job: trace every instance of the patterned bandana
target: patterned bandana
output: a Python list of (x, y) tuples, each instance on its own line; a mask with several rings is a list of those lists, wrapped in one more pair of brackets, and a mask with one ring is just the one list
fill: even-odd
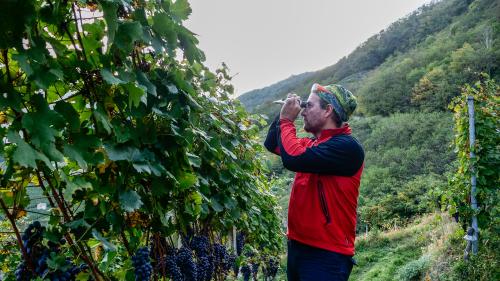
[(342, 122), (346, 122), (352, 114), (356, 108), (357, 104), (355, 96), (348, 90), (341, 85), (333, 84), (326, 86), (322, 86), (316, 83), (312, 85), (311, 92), (316, 94), (322, 99), (332, 105), (336, 113), (339, 117)]

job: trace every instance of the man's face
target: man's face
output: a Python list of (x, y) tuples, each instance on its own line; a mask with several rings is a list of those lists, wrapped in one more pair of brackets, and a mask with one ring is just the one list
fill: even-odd
[(320, 98), (316, 93), (311, 93), (307, 100), (307, 104), (306, 108), (302, 111), (301, 115), (303, 116), (304, 120), (304, 130), (310, 133), (315, 134), (320, 132), (324, 126), (326, 122), (329, 117), (326, 109), (322, 109), (320, 105)]

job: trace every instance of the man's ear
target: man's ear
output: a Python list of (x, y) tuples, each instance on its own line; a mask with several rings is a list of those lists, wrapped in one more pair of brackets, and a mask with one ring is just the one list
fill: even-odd
[(332, 105), (330, 104), (328, 104), (326, 108), (325, 114), (327, 118), (331, 118), (334, 113), (334, 110)]

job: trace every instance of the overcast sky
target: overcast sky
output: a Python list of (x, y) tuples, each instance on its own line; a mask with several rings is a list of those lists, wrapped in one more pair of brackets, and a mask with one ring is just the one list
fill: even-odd
[(294, 75), (309, 71), (315, 71), (336, 63), (341, 58), (347, 55), (368, 38), (386, 28), (393, 22), (405, 16), (431, 0), (252, 0), (189, 0), (193, 11), (185, 26), (198, 35), (199, 46), (205, 53), (207, 59), (205, 63), (212, 71), (225, 62), (230, 68), (236, 95), (244, 93), (250, 90), (264, 87)]

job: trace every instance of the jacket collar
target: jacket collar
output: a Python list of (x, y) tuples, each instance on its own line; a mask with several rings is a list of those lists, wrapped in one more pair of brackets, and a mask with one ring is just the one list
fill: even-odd
[(327, 129), (322, 131), (320, 137), (317, 139), (320, 141), (324, 139), (332, 137), (338, 135), (350, 135), (351, 133), (351, 128), (350, 128), (348, 123), (344, 123), (344, 125), (340, 128), (331, 129)]

